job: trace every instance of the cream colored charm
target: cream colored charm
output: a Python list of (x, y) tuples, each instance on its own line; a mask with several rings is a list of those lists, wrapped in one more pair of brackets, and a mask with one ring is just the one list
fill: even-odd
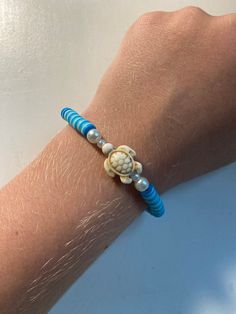
[(141, 163), (136, 161), (135, 164), (135, 169), (138, 174), (141, 174), (142, 172), (142, 164)]
[(110, 143), (105, 143), (102, 147), (102, 152), (106, 155), (110, 153), (114, 148), (112, 144)]
[(135, 151), (128, 146), (126, 145), (122, 145), (112, 150), (109, 154), (107, 159), (105, 160), (104, 165), (105, 170), (109, 176), (114, 177), (117, 173), (120, 177), (121, 182), (125, 184), (129, 184), (133, 181), (130, 175), (136, 171), (139, 175), (142, 171), (142, 164), (134, 160), (133, 158), (136, 154)]
[(105, 170), (110, 177), (115, 177), (115, 173), (111, 171), (110, 172), (110, 167), (108, 161), (108, 159), (105, 159), (104, 164), (104, 166)]

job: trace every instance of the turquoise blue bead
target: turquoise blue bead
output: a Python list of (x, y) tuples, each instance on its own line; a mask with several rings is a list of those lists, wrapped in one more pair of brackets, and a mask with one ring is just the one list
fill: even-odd
[(61, 115), (63, 119), (67, 121), (72, 127), (78, 131), (84, 136), (86, 137), (88, 132), (92, 129), (94, 129), (97, 127), (89, 121), (85, 119), (72, 109), (70, 108), (63, 108), (61, 111)]
[(149, 184), (149, 185), (148, 189), (142, 192), (139, 192), (141, 196), (147, 205), (146, 211), (147, 211), (152, 215), (156, 217), (160, 217), (164, 214), (165, 210), (164, 205), (160, 197), (160, 196), (155, 188), (152, 184)]

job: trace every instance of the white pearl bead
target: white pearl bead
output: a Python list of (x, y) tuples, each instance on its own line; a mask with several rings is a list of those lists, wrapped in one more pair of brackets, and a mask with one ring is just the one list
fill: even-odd
[(107, 143), (103, 145), (102, 148), (102, 152), (105, 154), (109, 154), (113, 149), (114, 148), (112, 144), (111, 143)]
[(141, 177), (138, 181), (135, 182), (135, 187), (138, 191), (142, 192), (146, 190), (149, 186), (149, 182), (145, 177)]
[(91, 129), (87, 134), (87, 138), (90, 143), (96, 143), (101, 139), (101, 135), (99, 131), (96, 129)]

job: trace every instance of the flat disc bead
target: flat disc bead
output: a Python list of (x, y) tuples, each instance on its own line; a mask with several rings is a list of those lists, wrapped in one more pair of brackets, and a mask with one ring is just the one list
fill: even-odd
[(136, 184), (134, 184), (136, 189), (141, 192), (146, 191), (149, 186), (149, 181), (144, 177), (140, 177), (140, 179), (139, 180), (134, 183)]

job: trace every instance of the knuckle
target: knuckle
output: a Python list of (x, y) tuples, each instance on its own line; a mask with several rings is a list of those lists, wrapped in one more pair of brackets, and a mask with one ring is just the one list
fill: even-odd
[(194, 30), (198, 29), (202, 27), (201, 21), (204, 20), (210, 16), (204, 11), (200, 8), (195, 6), (187, 6), (175, 12), (175, 14), (177, 18), (178, 21), (183, 24), (183, 30), (185, 31)]
[(145, 13), (142, 15), (137, 19), (135, 24), (142, 24), (149, 25), (158, 23), (160, 21), (160, 17), (161, 17), (166, 13), (159, 11), (155, 11), (153, 12), (149, 12)]
[(193, 16), (198, 15), (208, 14), (206, 12), (199, 7), (198, 6), (194, 6), (190, 5), (191, 6), (187, 6), (180, 10), (181, 11), (186, 14), (189, 15)]

